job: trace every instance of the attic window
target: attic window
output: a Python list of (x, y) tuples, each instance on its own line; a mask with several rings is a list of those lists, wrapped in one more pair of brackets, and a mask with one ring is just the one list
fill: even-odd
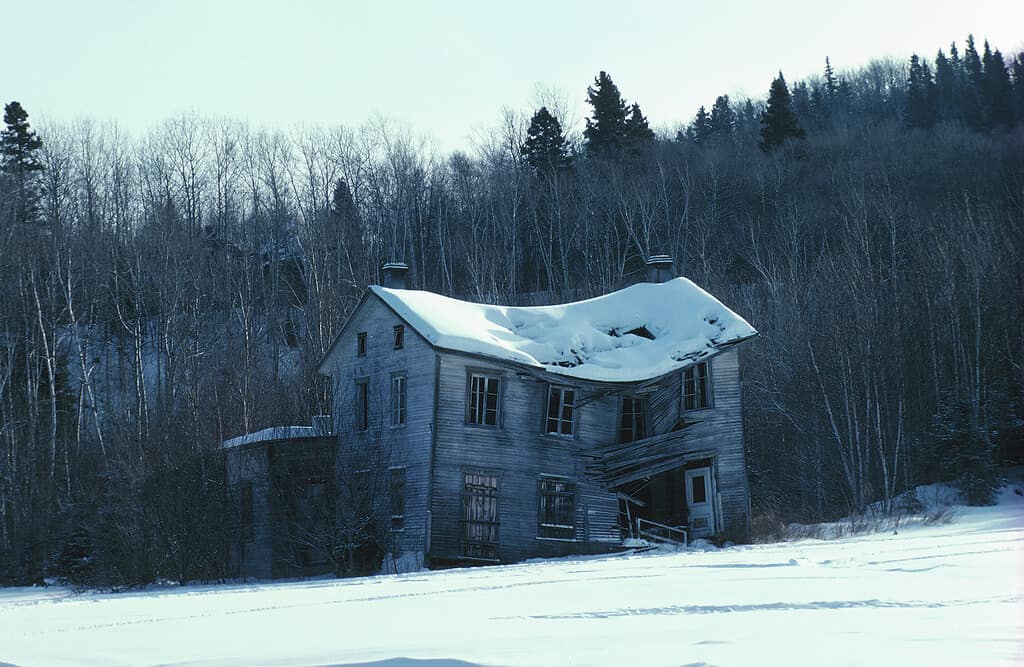
[(357, 356), (365, 356), (367, 352), (367, 332), (359, 332), (357, 335)]
[(394, 349), (402, 349), (404, 346), (404, 325), (397, 325), (393, 327), (394, 333)]

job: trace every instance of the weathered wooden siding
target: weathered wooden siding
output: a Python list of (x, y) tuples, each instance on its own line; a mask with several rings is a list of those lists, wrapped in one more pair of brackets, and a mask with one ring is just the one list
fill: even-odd
[[(405, 514), (404, 529), (392, 533), (394, 551), (424, 554), (427, 548), (430, 468), (435, 382), (435, 354), (431, 346), (377, 297), (370, 293), (351, 318), (351, 324), (343, 334), (328, 372), (332, 377), (334, 422), (339, 441), (337, 472), (339, 485), (352, 482), (346, 480), (354, 467), (360, 467), (351, 457), (377, 448), (384, 453), (384, 466), (405, 467)], [(391, 425), (391, 378), (394, 373), (405, 373), (407, 383), (406, 425), (398, 426)], [(361, 433), (356, 428), (356, 380), (365, 379), (369, 387), (369, 428)], [(396, 350), (392, 341), (395, 325), (405, 325), (404, 348)], [(365, 331), (367, 340), (365, 357), (357, 355), (357, 335)]]
[[(244, 577), (271, 578), (273, 557), (272, 492), (267, 448), (263, 446), (250, 446), (230, 449), (226, 453), (226, 469), (229, 497), (232, 544), (229, 554), (231, 571), (234, 575)], [(241, 527), (240, 487), (246, 483), (252, 484), (252, 539), (242, 540)]]

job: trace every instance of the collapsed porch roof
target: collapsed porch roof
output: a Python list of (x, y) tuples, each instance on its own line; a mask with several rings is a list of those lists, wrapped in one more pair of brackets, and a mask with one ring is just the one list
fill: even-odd
[(653, 476), (682, 466), (689, 462), (710, 457), (709, 451), (716, 435), (716, 430), (704, 422), (692, 422), (677, 430), (635, 441), (605, 446), (580, 452), (583, 456), (590, 459), (585, 471), (587, 477), (602, 484), (609, 489), (616, 489), (626, 484)]

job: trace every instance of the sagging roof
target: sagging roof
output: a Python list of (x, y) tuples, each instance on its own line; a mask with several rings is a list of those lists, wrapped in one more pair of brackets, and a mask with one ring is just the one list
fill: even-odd
[(636, 382), (658, 377), (689, 365), (728, 346), (757, 335), (756, 330), (741, 317), (688, 279), (676, 278), (660, 283), (641, 283), (596, 298), (560, 305), (532, 307), (515, 307), (471, 303), (424, 291), (370, 287), (371, 291), (435, 347), (493, 358), (540, 369), (564, 377), (603, 382)]

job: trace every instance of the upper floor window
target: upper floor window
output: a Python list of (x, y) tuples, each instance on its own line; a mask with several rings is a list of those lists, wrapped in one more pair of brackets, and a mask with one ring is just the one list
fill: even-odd
[(709, 362), (703, 362), (687, 368), (684, 372), (683, 392), (684, 410), (693, 410), (711, 407), (709, 376)]
[(622, 398), (622, 403), (619, 436), (619, 441), (623, 443), (641, 439), (647, 437), (646, 412), (646, 401), (640, 397), (627, 397)]
[(355, 413), (355, 427), (357, 431), (366, 431), (369, 427), (369, 384), (367, 379), (361, 379), (356, 381), (356, 398)]
[(402, 374), (396, 374), (392, 376), (392, 393), (391, 397), (392, 417), (391, 421), (392, 425), (404, 425), (406, 421), (407, 391), (407, 385), (406, 376), (403, 372)]
[(499, 398), (499, 377), (475, 373), (470, 376), (469, 397), (469, 408), (468, 423), (477, 425), (496, 426), (498, 422)]
[(367, 332), (359, 332), (357, 335), (357, 356), (365, 356), (367, 352)]
[(549, 434), (555, 434), (563, 436), (572, 436), (574, 432), (575, 404), (575, 389), (557, 386), (549, 386), (545, 427), (545, 432)]
[(394, 337), (394, 349), (404, 349), (404, 325), (397, 325), (393, 327)]

